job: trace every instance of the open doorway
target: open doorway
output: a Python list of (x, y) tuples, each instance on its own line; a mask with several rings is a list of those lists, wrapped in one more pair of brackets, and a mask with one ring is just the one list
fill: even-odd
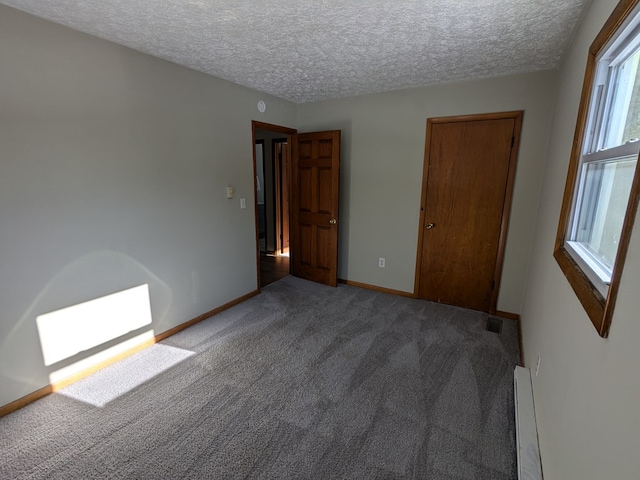
[[(267, 284), (291, 273), (298, 277), (332, 286), (337, 286), (340, 164), (341, 131), (337, 130), (299, 134), (293, 129), (252, 121), (252, 139), (254, 151), (254, 171), (256, 226), (256, 255), (258, 267), (258, 289)], [(281, 179), (278, 191), (279, 205), (276, 199), (276, 178)], [(290, 266), (286, 253), (290, 237)], [(262, 232), (260, 221), (260, 210), (264, 210)], [(264, 207), (257, 205), (260, 199)], [(279, 175), (275, 174), (278, 165)]]
[(261, 288), (290, 274), (289, 244), (290, 204), (290, 185), (291, 177), (290, 168), (292, 137), (296, 130), (253, 121), (252, 126), (253, 132), (255, 171), (255, 190), (257, 225), (257, 249), (259, 278), (258, 283)]

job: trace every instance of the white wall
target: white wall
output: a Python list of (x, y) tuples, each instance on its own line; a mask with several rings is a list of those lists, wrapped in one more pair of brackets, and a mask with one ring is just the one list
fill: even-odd
[[(48, 384), (51, 372), (61, 365), (45, 367), (35, 320), (37, 316), (145, 283), (149, 284), (154, 333), (159, 333), (256, 289), (256, 267), (251, 120), (294, 126), (296, 105), (71, 30), (0, 5), (0, 386), (0, 406)], [(255, 107), (260, 98), (268, 103), (267, 113), (261, 115)], [(237, 197), (228, 201), (225, 186), (233, 184)], [(247, 197), (247, 210), (239, 209), (239, 197)]]
[[(534, 226), (556, 86), (556, 71), (537, 73), (355, 97), (299, 105), (298, 114), (299, 131), (342, 129), (342, 161), (339, 260), (339, 277), (407, 292), (413, 292), (416, 261), (420, 202), (427, 118), (517, 110), (525, 111), (510, 224), (498, 306), (499, 310), (520, 313), (533, 238)], [(378, 268), (378, 257), (386, 257), (386, 269)]]
[(547, 480), (636, 479), (640, 477), (640, 376), (638, 368), (640, 364), (640, 298), (637, 291), (640, 280), (640, 222), (636, 221), (608, 340), (600, 338), (552, 256), (587, 57), (587, 50), (616, 4), (617, 0), (594, 0), (561, 69), (557, 109), (555, 114), (536, 231), (535, 243), (522, 318), (526, 362), (529, 367), (535, 365), (537, 353), (541, 353), (540, 375), (534, 379), (534, 392), (544, 473)]

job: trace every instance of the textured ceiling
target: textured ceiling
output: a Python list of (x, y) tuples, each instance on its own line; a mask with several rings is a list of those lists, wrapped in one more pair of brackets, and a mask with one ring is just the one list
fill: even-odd
[(200, 0), (0, 0), (4, 4), (167, 60), (298, 103), (456, 81), (548, 69), (557, 67), (583, 10), (591, 0)]

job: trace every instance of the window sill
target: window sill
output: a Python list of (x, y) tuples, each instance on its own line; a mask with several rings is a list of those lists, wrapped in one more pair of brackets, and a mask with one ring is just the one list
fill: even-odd
[(605, 337), (608, 335), (608, 331), (611, 319), (611, 314), (605, 315), (605, 308), (606, 302), (605, 298), (589, 279), (565, 247), (560, 247), (554, 253), (554, 257), (575, 293), (600, 336)]
[(606, 298), (611, 280), (611, 275), (603, 267), (590, 253), (583, 245), (578, 242), (567, 241), (565, 244), (565, 249), (593, 285), (600, 293), (605, 298)]

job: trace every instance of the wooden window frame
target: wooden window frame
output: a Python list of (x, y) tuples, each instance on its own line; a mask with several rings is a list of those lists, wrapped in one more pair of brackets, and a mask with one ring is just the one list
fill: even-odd
[(565, 246), (569, 224), (573, 213), (574, 190), (578, 187), (580, 165), (588, 118), (591, 97), (598, 57), (606, 46), (638, 4), (640, 0), (621, 0), (616, 7), (593, 42), (590, 46), (581, 96), (562, 206), (554, 250), (554, 256), (600, 336), (606, 338), (609, 332), (620, 282), (640, 197), (640, 168), (636, 168), (632, 184), (616, 257), (612, 271), (611, 280), (606, 297), (602, 295), (568, 252)]

